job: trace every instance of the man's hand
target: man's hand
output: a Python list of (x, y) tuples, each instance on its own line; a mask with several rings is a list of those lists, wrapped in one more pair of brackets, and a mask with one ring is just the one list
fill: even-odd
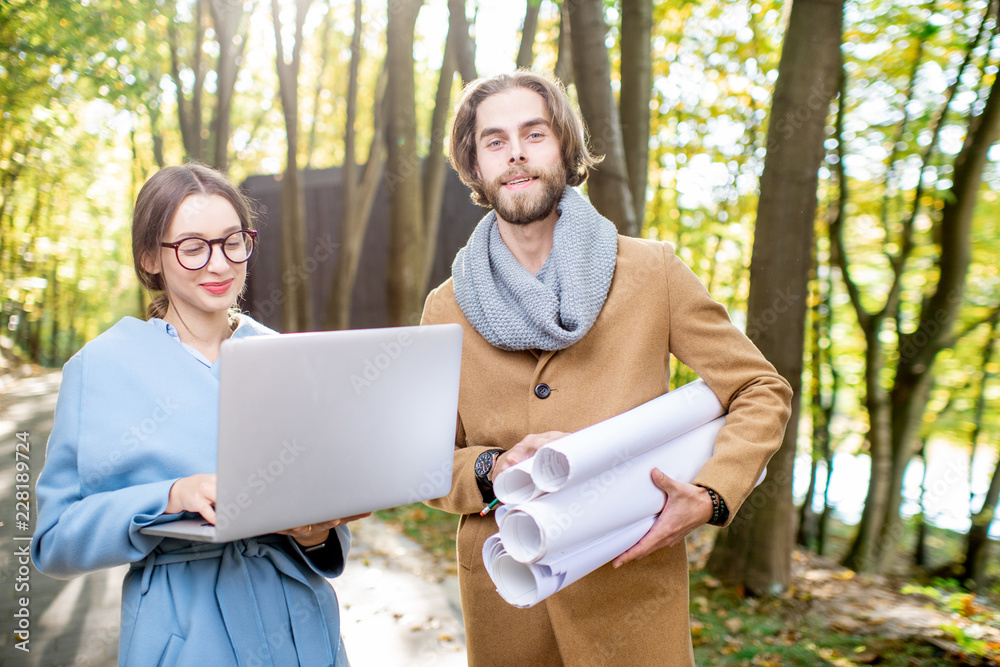
[(533, 457), (539, 448), (548, 443), (568, 434), (564, 432), (550, 431), (539, 434), (530, 434), (513, 447), (502, 454), (498, 457), (489, 475), (490, 482), (494, 481), (497, 475), (505, 469)]
[(696, 528), (708, 522), (712, 518), (713, 508), (711, 499), (706, 489), (690, 484), (674, 481), (655, 467), (650, 474), (655, 485), (666, 493), (664, 505), (659, 517), (646, 535), (635, 545), (613, 560), (613, 567), (617, 568), (626, 563), (643, 557), (661, 548), (674, 546), (682, 541), (686, 535)]
[(214, 525), (216, 520), (214, 505), (217, 491), (216, 474), (198, 474), (180, 479), (173, 484), (169, 492), (167, 509), (163, 513), (168, 514), (176, 514), (184, 511), (197, 512), (209, 523)]

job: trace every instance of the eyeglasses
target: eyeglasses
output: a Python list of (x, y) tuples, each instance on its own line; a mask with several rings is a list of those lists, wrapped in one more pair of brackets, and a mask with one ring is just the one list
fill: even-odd
[(171, 243), (161, 242), (162, 247), (174, 249), (179, 264), (185, 269), (194, 271), (205, 267), (211, 259), (212, 251), (212, 246), (218, 244), (225, 258), (229, 261), (237, 264), (246, 262), (252, 254), (257, 234), (256, 230), (238, 230), (224, 237), (215, 239), (187, 238)]

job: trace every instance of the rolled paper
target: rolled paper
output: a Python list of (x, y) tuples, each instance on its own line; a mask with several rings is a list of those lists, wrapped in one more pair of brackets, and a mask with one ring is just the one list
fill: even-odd
[(625, 461), (632, 459), (723, 415), (725, 410), (713, 392), (703, 380), (698, 379), (649, 401), (633, 409), (563, 437), (541, 447), (532, 459), (531, 478), (538, 490), (551, 493), (587, 480)]
[(522, 608), (530, 607), (566, 587), (609, 562), (639, 541), (653, 525), (656, 517), (648, 517), (588, 542), (571, 551), (541, 562), (529, 564), (519, 562), (506, 553), (499, 533), (489, 537), (483, 547), (483, 556), (488, 572), (499, 594), (511, 605)]
[(659, 513), (664, 505), (664, 493), (650, 480), (650, 472), (655, 466), (668, 476), (680, 482), (691, 482), (703, 465), (712, 455), (717, 434), (724, 424), (726, 419), (719, 417), (634, 458), (623, 459), (582, 482), (511, 508), (498, 519), (500, 539), (507, 554), (517, 562), (534, 564), (550, 555), (573, 550), (577, 546)]
[(533, 462), (531, 458), (506, 469), (497, 475), (494, 481), (493, 488), (496, 497), (505, 504), (518, 504), (527, 502), (537, 497), (543, 493), (535, 484), (531, 473)]

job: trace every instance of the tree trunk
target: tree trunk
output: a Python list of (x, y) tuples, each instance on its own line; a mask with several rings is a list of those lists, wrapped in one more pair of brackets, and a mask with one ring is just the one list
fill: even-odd
[(60, 299), (62, 295), (59, 290), (56, 260), (53, 259), (45, 302), (45, 308), (51, 318), (50, 326), (49, 347), (46, 357), (46, 365), (50, 367), (57, 367), (61, 365), (58, 341), (60, 326)]
[(422, 276), (420, 262), (422, 257), (420, 233), (423, 227), (423, 195), (420, 163), (417, 151), (414, 65), (413, 54), (415, 22), (423, 0), (398, 0), (395, 12), (390, 12), (387, 28), (387, 60), (389, 95), (387, 184), (389, 196), (389, 247), (388, 294), (389, 320), (392, 325), (409, 325), (419, 310), (418, 284)]
[(541, 0), (527, 0), (526, 5), (526, 10), (522, 28), (521, 39), (516, 61), (516, 68), (530, 68), (534, 60), (534, 55), (533, 50), (537, 29)]
[[(333, 55), (334, 49), (340, 47), (331, 36), (331, 27), (334, 21), (332, 6), (328, 5), (322, 23), (322, 32), (320, 38), (320, 68), (315, 80), (312, 105), (313, 113), (313, 118), (310, 126), (305, 158), (305, 170), (311, 169), (316, 146), (316, 132), (321, 119), (320, 109), (322, 93), (328, 88), (326, 79), (327, 67), (334, 59)], [(358, 56), (357, 50), (360, 46), (360, 38), (356, 28), (352, 40), (351, 62), (348, 79), (347, 120), (345, 128), (345, 137), (353, 134), (352, 112), (350, 94), (353, 85), (355, 98), (354, 104), (356, 108), (356, 100), (357, 72), (355, 62)], [(357, 0), (355, 4), (355, 26), (357, 26)], [(346, 144), (344, 165), (348, 165), (352, 162), (346, 158)]]
[[(389, 88), (387, 188), (389, 192), (390, 254), (387, 283), (390, 322), (397, 325), (418, 324), (436, 248), (446, 163), (443, 148), (446, 132), (446, 123), (456, 62), (453, 56), (469, 38), (462, 12), (460, 21), (453, 21), (448, 34), (430, 130), (429, 154), (422, 168), (417, 151), (414, 68), (412, 54), (415, 22), (423, 0), (404, 0), (391, 15), (387, 30), (388, 48), (387, 55)], [(453, 34), (452, 30), (457, 24), (459, 29)]]
[(573, 65), (570, 17), (570, 8), (568, 2), (559, 2), (560, 11), (559, 32), (557, 43), (557, 58), (554, 71), (555, 75), (567, 88), (575, 83), (573, 76)]
[(285, 60), (278, 0), (272, 0), (272, 11), (276, 45), (280, 93), (286, 128), (286, 169), (283, 177), (281, 226), (282, 242), (282, 282), (286, 291), (282, 315), (282, 327), (284, 332), (309, 331), (312, 327), (310, 276), (305, 272), (306, 218), (304, 187), (297, 161), (298, 133), (299, 126), (298, 111), (298, 76), (300, 68), (303, 26), (311, 0), (297, 0), (296, 11), (296, 22), (291, 63)]
[(828, 445), (824, 453), (824, 460), (826, 463), (826, 477), (824, 485), (823, 498), (823, 510), (818, 520), (817, 526), (816, 543), (816, 554), (823, 556), (826, 550), (826, 540), (831, 511), (829, 499), (829, 492), (834, 471), (833, 459), (831, 450)]
[(816, 262), (816, 248), (814, 243), (813, 250), (813, 269), (811, 273), (809, 302), (814, 304), (809, 313), (812, 329), (810, 359), (811, 386), (810, 391), (810, 410), (812, 429), (809, 483), (799, 512), (798, 529), (795, 543), (808, 549), (814, 546), (816, 535), (816, 516), (812, 508), (816, 487), (818, 472), (818, 465), (824, 451), (824, 436), (829, 433), (825, 426), (825, 417), (822, 384), (822, 348), (821, 343), (823, 339), (821, 310), (822, 302), (819, 293), (822, 289), (817, 279)]
[(914, 552), (914, 565), (922, 568), (928, 565), (928, 558), (926, 541), (927, 531), (926, 502), (925, 503), (928, 466), (927, 461), (927, 438), (923, 438), (921, 444), (920, 450), (918, 454), (922, 460), (922, 474), (920, 484), (919, 512), (916, 517), (916, 532)]
[(211, 0), (210, 7), (219, 50), (216, 68), (216, 103), (211, 124), (212, 146), (210, 164), (222, 172), (227, 172), (229, 163), (228, 146), (231, 130), (230, 124), (232, 103), (239, 66), (239, 60), (246, 44), (246, 35), (236, 44), (235, 39), (239, 31), (244, 12), (243, 3), (229, 0)]
[(357, 110), (357, 82), (361, 56), (362, 0), (355, 0), (354, 28), (347, 99), (347, 120), (345, 130), (345, 158), (343, 170), (341, 232), (335, 276), (327, 306), (324, 324), (325, 329), (349, 329), (352, 297), (362, 250), (375, 193), (384, 171), (385, 159), (385, 95), (387, 78), (384, 67), (378, 80), (374, 105), (373, 136), (364, 170), (359, 183), (356, 161), (356, 143), (355, 122)]
[(621, 52), (621, 91), (620, 100), (623, 141), (633, 209), (638, 230), (643, 228), (649, 165), (650, 103), (653, 84), (652, 69), (652, 0), (622, 0)]
[[(982, 507), (973, 517), (966, 543), (966, 552), (960, 579), (961, 583), (968, 588), (977, 588), (986, 583), (986, 559), (989, 547), (988, 531), (995, 515), (997, 503), (1000, 498), (1000, 462), (994, 473)], [(982, 428), (987, 391), (991, 376), (992, 359), (1000, 333), (1000, 309), (997, 309), (991, 319), (986, 343), (983, 350), (983, 372), (977, 397), (974, 426), (971, 438), (973, 446), (978, 441)], [(973, 465), (970, 458), (970, 471)]]
[(842, 562), (843, 566), (859, 571), (878, 571), (881, 550), (879, 537), (882, 517), (888, 504), (889, 482), (891, 475), (891, 414), (889, 410), (887, 392), (881, 387), (881, 374), (885, 365), (884, 351), (876, 336), (882, 325), (876, 325), (865, 328), (865, 373), (866, 392), (865, 405), (869, 418), (868, 444), (871, 463), (869, 486), (857, 536)]
[(204, 161), (204, 140), (202, 136), (202, 97), (206, 72), (202, 58), (204, 42), (204, 22), (203, 17), (205, 0), (196, 0), (194, 13), (195, 29), (195, 38), (191, 49), (193, 60), (191, 65), (195, 78), (190, 101), (185, 96), (183, 82), (180, 75), (181, 70), (179, 37), (176, 24), (172, 17), (168, 19), (168, 42), (171, 58), (171, 75), (176, 91), (178, 119), (182, 137), (182, 141), (187, 159), (199, 161)]
[(843, 1), (798, 0), (792, 6), (776, 82), (751, 264), (748, 321), (754, 324), (747, 328), (751, 339), (794, 388), (792, 414), (780, 449), (770, 461), (766, 481), (752, 493), (732, 526), (721, 532), (708, 562), (708, 570), (731, 585), (738, 585), (754, 595), (784, 591), (790, 581), (793, 532), (792, 476), (799, 414), (807, 287), (817, 199), (818, 170), (824, 155), (824, 135), (830, 102), (838, 89)]
[[(475, 43), (469, 34), (469, 27), (465, 11), (466, 3), (462, 0), (449, 0), (449, 40), (454, 36), (456, 67), (462, 78), (463, 86), (477, 78), (475, 62)], [(409, 0), (401, 0), (405, 2)]]
[(454, 38), (449, 35), (446, 42), (432, 117), (428, 155), (423, 166), (424, 200), (423, 218), (425, 230), (421, 237), (423, 242), (421, 266), (417, 296), (421, 303), (427, 290), (436, 249), (445, 184), (447, 161), (444, 150), (452, 87), (455, 75), (454, 43), (462, 39), (464, 35), (459, 35)]
[[(800, 514), (796, 543), (821, 551), (825, 537), (825, 522), (827, 518), (827, 499), (832, 471), (832, 459), (830, 443), (830, 424), (834, 410), (838, 377), (833, 358), (829, 351), (831, 346), (832, 313), (830, 271), (829, 265), (820, 261), (817, 248), (814, 243), (814, 270), (810, 281), (815, 287), (810, 297), (812, 332), (810, 409), (812, 420), (812, 455), (809, 486)], [(818, 517), (812, 508), (815, 500), (818, 468), (821, 461), (826, 467), (826, 480), (823, 491), (823, 511)], [(824, 387), (823, 368), (828, 368), (831, 377), (829, 393)], [(825, 273), (826, 279), (821, 278), (820, 273)]]
[(829, 394), (821, 400), (822, 426), (817, 436), (821, 443), (820, 454), (826, 468), (826, 474), (823, 492), (823, 510), (817, 522), (815, 549), (821, 556), (824, 552), (827, 528), (830, 516), (829, 492), (834, 471), (830, 427), (836, 409), (839, 383), (839, 373), (832, 353), (833, 309), (832, 297), (833, 288), (832, 268), (828, 262), (825, 265), (825, 278), (821, 281), (820, 294), (820, 308), (818, 313), (821, 323), (819, 336), (826, 340), (825, 353), (821, 353), (821, 359), (825, 359), (825, 365), (830, 375), (830, 387)]
[(604, 156), (604, 160), (592, 172), (588, 181), (588, 191), (591, 202), (599, 212), (613, 222), (623, 235), (636, 236), (639, 230), (633, 207), (618, 109), (611, 87), (611, 75), (607, 49), (605, 44), (607, 29), (604, 19), (602, 0), (567, 0), (570, 17), (574, 76), (582, 115), (589, 130), (591, 143), (595, 154)]

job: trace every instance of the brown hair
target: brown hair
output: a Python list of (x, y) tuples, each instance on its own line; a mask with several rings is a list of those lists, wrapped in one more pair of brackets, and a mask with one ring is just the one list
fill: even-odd
[(254, 229), (254, 212), (250, 200), (241, 192), (221, 173), (205, 165), (196, 162), (163, 168), (155, 174), (143, 185), (136, 199), (132, 223), (132, 251), (135, 271), (141, 285), (155, 295), (147, 309), (146, 318), (162, 317), (166, 314), (169, 300), (162, 272), (154, 274), (148, 272), (142, 265), (142, 256), (155, 257), (159, 255), (162, 241), (170, 224), (182, 202), (190, 195), (219, 195), (228, 200), (238, 214), (242, 229)]
[(523, 69), (510, 74), (503, 74), (474, 80), (465, 87), (457, 104), (450, 139), (449, 151), (451, 164), (465, 184), (472, 189), (471, 199), (479, 206), (488, 206), (481, 180), (477, 174), (475, 129), (478, 106), (489, 96), (517, 88), (522, 88), (538, 93), (543, 99), (551, 118), (552, 127), (559, 138), (568, 185), (573, 186), (581, 185), (587, 180), (589, 167), (599, 163), (604, 156), (593, 156), (588, 148), (584, 125), (573, 107), (560, 81)]

